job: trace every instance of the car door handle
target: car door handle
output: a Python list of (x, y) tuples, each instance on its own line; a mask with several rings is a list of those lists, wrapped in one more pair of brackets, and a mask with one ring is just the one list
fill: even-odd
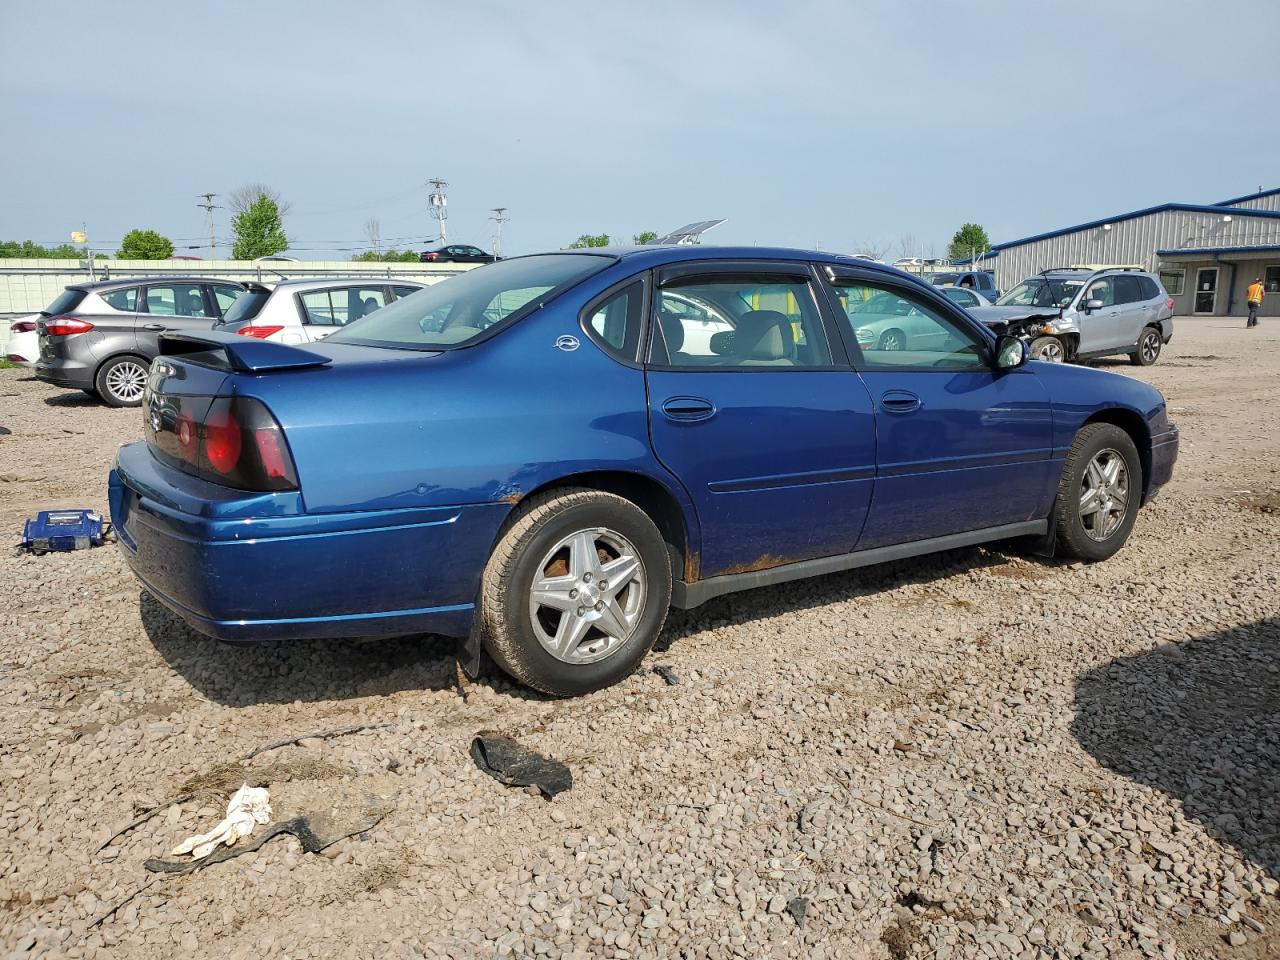
[(921, 399), (912, 392), (901, 390), (894, 390), (881, 394), (880, 405), (885, 411), (891, 413), (909, 413), (920, 409), (923, 405)]
[(717, 408), (709, 401), (701, 398), (683, 396), (669, 398), (661, 404), (661, 408), (664, 415), (671, 420), (681, 422), (697, 422), (707, 420), (714, 416)]
[(143, 329), (149, 331), (162, 331), (168, 328), (165, 325), (157, 323), (151, 323), (143, 325)]

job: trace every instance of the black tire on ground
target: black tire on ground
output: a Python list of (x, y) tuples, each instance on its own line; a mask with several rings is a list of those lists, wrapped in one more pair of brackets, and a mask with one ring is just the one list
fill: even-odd
[[(1053, 521), (1056, 525), (1057, 549), (1059, 555), (1091, 562), (1104, 560), (1115, 554), (1126, 542), (1135, 523), (1142, 496), (1143, 482), (1141, 459), (1130, 435), (1118, 426), (1104, 423), (1093, 423), (1085, 426), (1078, 432), (1066, 458), (1055, 503)], [(1092, 479), (1086, 480), (1090, 465), (1098, 457), (1109, 452), (1120, 457), (1127, 480), (1125, 484), (1123, 515), (1103, 539), (1096, 539), (1089, 531), (1081, 514), (1082, 498), (1086, 492), (1086, 483), (1093, 487)], [(1090, 522), (1096, 525), (1098, 519), (1094, 518)]]
[(1154, 327), (1147, 327), (1143, 331), (1138, 343), (1138, 350), (1128, 355), (1131, 364), (1139, 366), (1147, 366), (1153, 364), (1158, 358), (1162, 349), (1163, 341), (1159, 330)]
[(99, 367), (95, 377), (95, 390), (101, 400), (108, 405), (114, 407), (136, 407), (142, 403), (142, 395), (140, 387), (135, 393), (131, 388), (125, 393), (125, 379), (131, 384), (136, 382), (136, 376), (123, 377), (125, 373), (132, 374), (139, 368), (142, 373), (142, 385), (145, 386), (146, 371), (149, 367), (149, 362), (140, 356), (124, 355), (110, 358)]
[(1042, 336), (1033, 339), (1028, 348), (1029, 359), (1043, 360), (1054, 362), (1066, 362), (1066, 351), (1063, 342), (1054, 336)]
[[(534, 496), (521, 506), (492, 551), (483, 575), (478, 609), (486, 648), (497, 665), (517, 681), (553, 696), (572, 696), (593, 692), (618, 682), (635, 670), (657, 639), (668, 614), (672, 586), (669, 553), (660, 532), (648, 515), (630, 501), (610, 493), (583, 488), (563, 488)], [(600, 528), (615, 532), (631, 543), (642, 564), (644, 598), (633, 629), (612, 654), (591, 663), (573, 663), (557, 658), (538, 640), (529, 607), (534, 576), (548, 572), (537, 568), (560, 541), (580, 531), (589, 531)]]

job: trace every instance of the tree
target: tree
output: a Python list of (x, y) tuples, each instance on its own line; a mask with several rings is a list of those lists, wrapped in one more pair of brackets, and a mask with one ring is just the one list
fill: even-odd
[(974, 223), (966, 223), (954, 234), (948, 249), (948, 255), (951, 260), (959, 260), (966, 259), (975, 255), (979, 256), (989, 251), (992, 246), (986, 231), (979, 225)]
[(67, 242), (51, 248), (45, 247), (30, 241), (0, 241), (0, 259), (79, 259), (84, 256), (84, 252)]
[(608, 234), (593, 235), (583, 234), (576, 240), (568, 245), (567, 249), (576, 249), (606, 247), (610, 244), (611, 239)]
[(420, 262), (420, 254), (414, 250), (398, 251), (394, 250), (382, 251), (370, 250), (359, 253), (352, 257), (352, 261), (365, 262)]
[(263, 183), (253, 183), (242, 186), (231, 193), (228, 202), (232, 215), (244, 214), (260, 197), (266, 197), (275, 204), (281, 217), (287, 214), (291, 209), (291, 205), (281, 198), (280, 194)]
[(232, 228), (235, 238), (232, 249), (232, 259), (249, 260), (279, 253), (288, 248), (289, 242), (284, 231), (281, 211), (276, 201), (263, 192), (251, 204), (232, 219)]
[(139, 260), (163, 260), (173, 255), (174, 247), (172, 241), (155, 231), (135, 229), (126, 234), (116, 255), (118, 259)]
[(647, 230), (633, 236), (633, 241), (635, 245), (644, 245), (657, 240), (658, 236), (655, 231)]

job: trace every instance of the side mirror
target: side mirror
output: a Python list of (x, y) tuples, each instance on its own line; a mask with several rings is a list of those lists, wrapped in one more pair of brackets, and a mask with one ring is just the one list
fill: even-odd
[(1104, 305), (1102, 301), (1095, 299), (1091, 299), (1086, 302), (1086, 312), (1092, 312), (1096, 310), (1101, 309)]
[(1014, 369), (1025, 364), (1028, 359), (1028, 351), (1027, 344), (1020, 338), (1008, 335), (1001, 335), (997, 341), (995, 353), (997, 369), (1004, 370)]

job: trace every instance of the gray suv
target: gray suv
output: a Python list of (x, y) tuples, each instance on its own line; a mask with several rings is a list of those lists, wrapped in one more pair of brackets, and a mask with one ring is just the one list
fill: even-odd
[(1132, 363), (1143, 366), (1153, 364), (1173, 334), (1173, 302), (1154, 273), (1126, 267), (1098, 269), (1072, 267), (1047, 270), (1016, 285), (990, 307), (973, 307), (968, 312), (998, 333), (1007, 333), (1026, 340), (1031, 358), (1058, 362), (1084, 360), (1126, 354)]
[(140, 405), (151, 360), (159, 353), (158, 335), (165, 330), (208, 330), (246, 289), (236, 282), (187, 277), (160, 277), (97, 282), (68, 286), (40, 315), (37, 325), (40, 352), (34, 369), (38, 379), (61, 387), (78, 388), (114, 407)]

